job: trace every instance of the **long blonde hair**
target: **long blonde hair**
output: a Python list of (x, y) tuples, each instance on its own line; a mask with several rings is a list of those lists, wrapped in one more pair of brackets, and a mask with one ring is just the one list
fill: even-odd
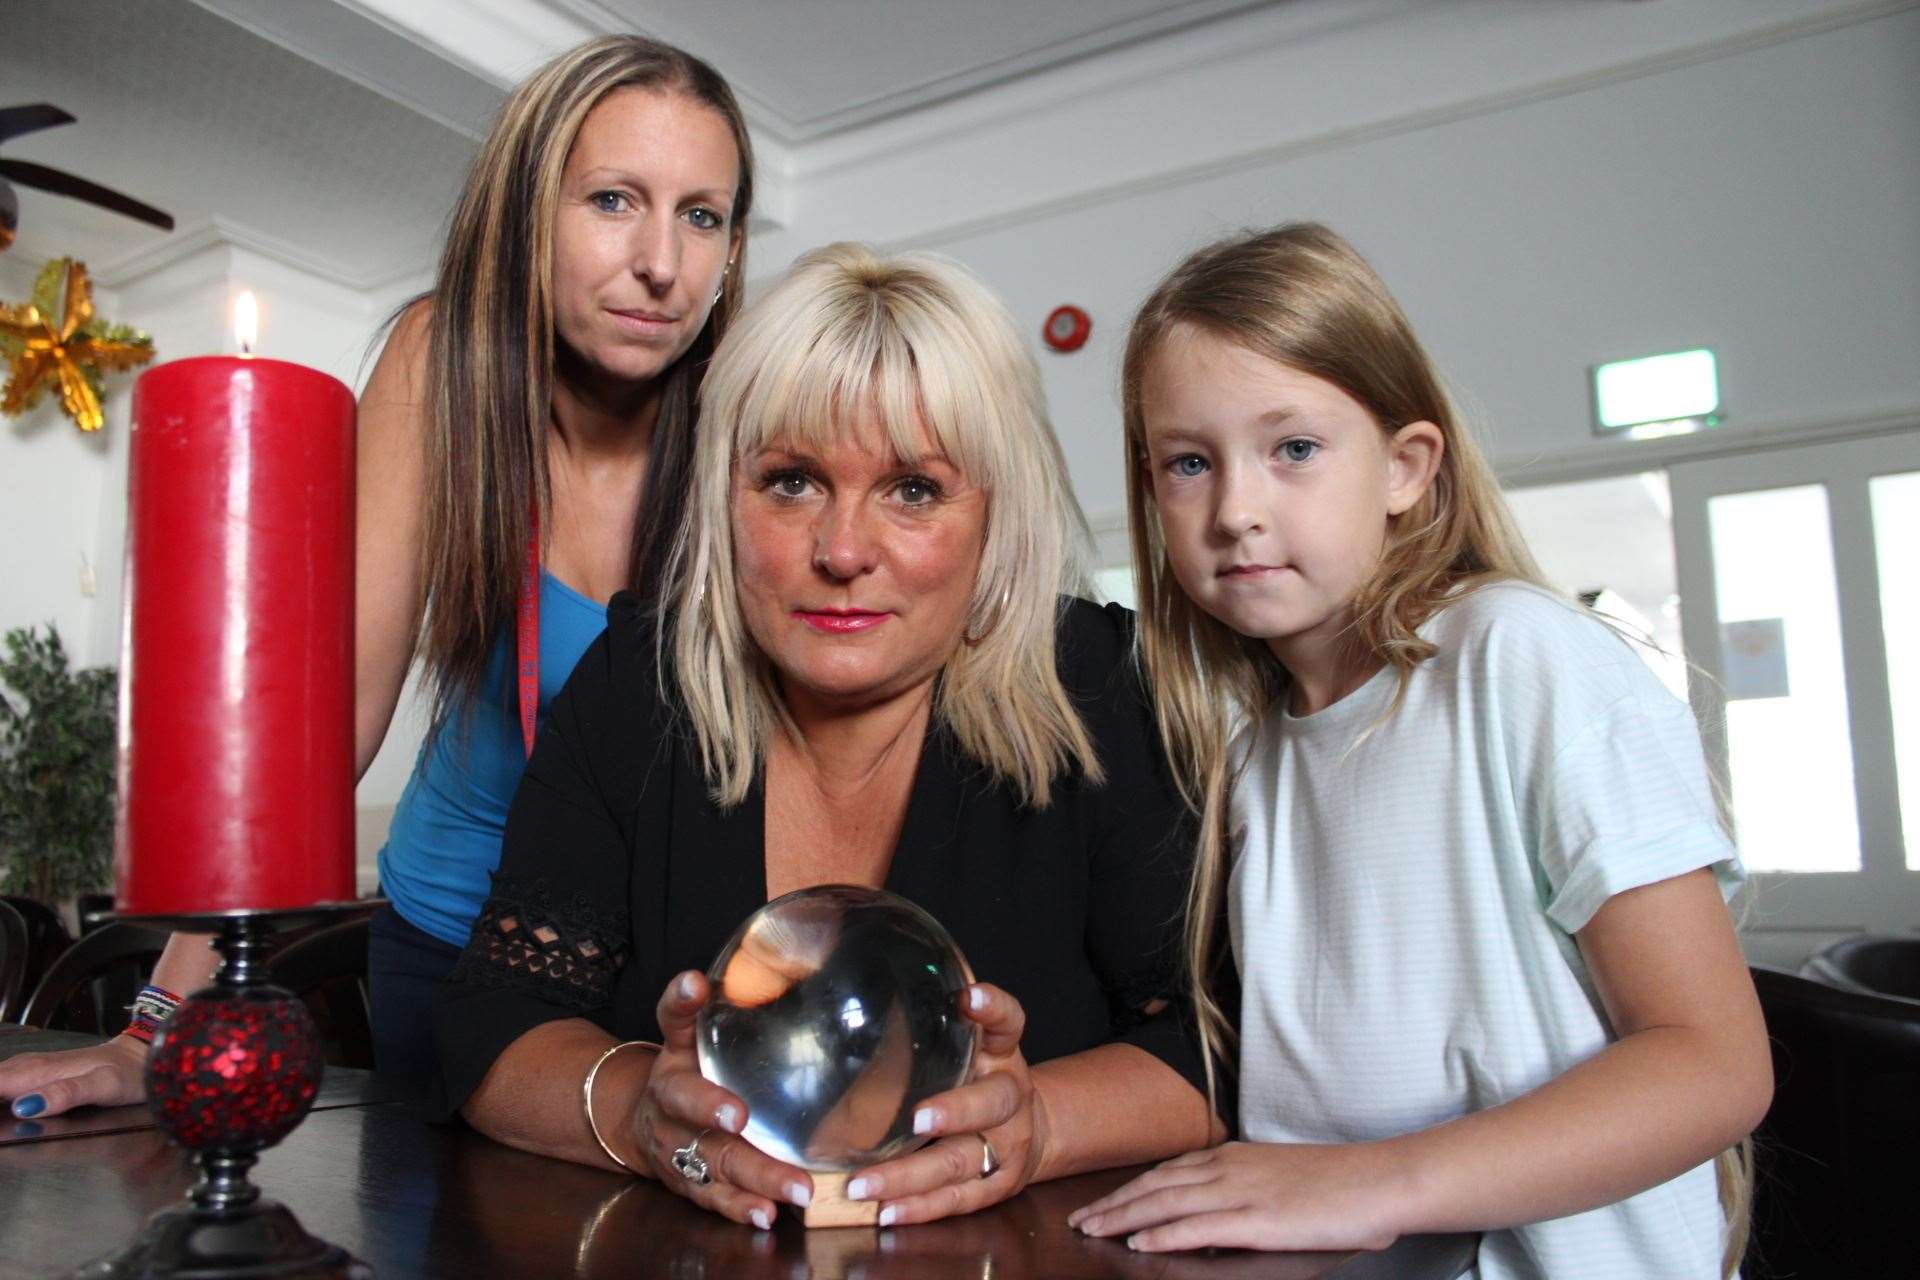
[[(1137, 313), (1126, 344), (1122, 378), (1127, 498), (1140, 622), (1139, 638), (1163, 740), (1184, 796), (1200, 816), (1200, 834), (1185, 929), (1187, 982), (1206, 1052), (1209, 1090), (1215, 1089), (1214, 1055), (1234, 1043), (1236, 1033), (1212, 989), (1211, 977), (1224, 961), (1219, 940), (1230, 860), (1227, 802), (1235, 778), (1229, 745), (1236, 732), (1254, 731), (1285, 688), (1286, 675), (1263, 644), (1240, 635), (1192, 604), (1174, 577), (1147, 469), (1142, 391), (1150, 363), (1169, 334), (1183, 326), (1331, 382), (1364, 407), (1387, 434), (1421, 420), (1437, 426), (1444, 440), (1438, 472), (1424, 497), (1390, 523), (1380, 565), (1355, 598), (1348, 641), (1355, 656), (1396, 670), (1401, 697), (1414, 668), (1436, 650), (1417, 630), (1442, 607), (1484, 584), (1508, 580), (1544, 582), (1510, 515), (1495, 475), (1444, 392), (1440, 377), (1403, 311), (1365, 259), (1343, 238), (1320, 224), (1298, 223), (1228, 239), (1194, 253), (1162, 281)], [(1750, 1194), (1747, 1143), (1719, 1158), (1723, 1202), (1730, 1226), (1730, 1268), (1744, 1250)]]
[(1048, 804), (1054, 782), (1071, 768), (1096, 783), (1105, 777), (1091, 740), (1057, 675), (1055, 630), (1062, 594), (1085, 594), (1088, 533), (1046, 414), (1038, 370), (1003, 304), (966, 268), (932, 254), (880, 256), (862, 245), (843, 243), (812, 251), (741, 316), (716, 353), (705, 380), (688, 518), (670, 560), (667, 608), (676, 619), (671, 638), (672, 685), (682, 700), (717, 801), (737, 805), (747, 794), (772, 730), (793, 732), (770, 665), (748, 633), (740, 611), (730, 513), (732, 479), (739, 460), (776, 439), (829, 448), (876, 418), (884, 441), (904, 461), (931, 446), (988, 494), (987, 522), (966, 631), (937, 681), (935, 713), (967, 753), (1037, 808)]
[(707, 360), (740, 304), (746, 267), (744, 229), (752, 203), (752, 153), (743, 114), (725, 80), (706, 63), (669, 45), (636, 36), (605, 36), (562, 54), (515, 88), (474, 160), (449, 230), (431, 299), (426, 392), (430, 409), (429, 474), (420, 593), (414, 604), (436, 727), (453, 707), (478, 691), (495, 638), (512, 616), (528, 539), (531, 500), (549, 528), (545, 438), (551, 411), (555, 353), (552, 287), (553, 232), (564, 165), (584, 118), (607, 94), (629, 86), (678, 92), (714, 110), (731, 127), (740, 160), (730, 219), (739, 246), (705, 326), (688, 351), (660, 375), (661, 395), (629, 562), (629, 586), (654, 585), (665, 544), (676, 529), (689, 474), (699, 382)]

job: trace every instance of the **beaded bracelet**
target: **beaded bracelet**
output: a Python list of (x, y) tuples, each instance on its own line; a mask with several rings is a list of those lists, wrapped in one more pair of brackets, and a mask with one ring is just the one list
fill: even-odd
[(122, 1034), (150, 1044), (154, 1036), (170, 1017), (181, 1002), (181, 997), (159, 986), (149, 985), (140, 992), (129, 1009), (132, 1021)]
[(592, 1089), (597, 1074), (603, 1064), (620, 1050), (637, 1046), (649, 1048), (659, 1052), (664, 1048), (660, 1043), (641, 1040), (634, 1040), (616, 1043), (603, 1052), (588, 1071), (583, 1081), (583, 1104), (585, 1116), (591, 1133), (596, 1142), (609, 1159), (622, 1168), (635, 1173), (639, 1172), (617, 1155), (601, 1134), (592, 1110)]

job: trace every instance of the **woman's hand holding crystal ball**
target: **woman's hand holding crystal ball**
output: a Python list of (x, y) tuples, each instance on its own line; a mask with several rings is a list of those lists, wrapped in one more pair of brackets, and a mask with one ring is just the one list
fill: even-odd
[[(1034, 1179), (1045, 1151), (1048, 1129), (1043, 1099), (1034, 1086), (1020, 1046), (1026, 1016), (1014, 996), (992, 984), (974, 983), (962, 993), (961, 1009), (980, 1028), (972, 1078), (964, 1085), (929, 1098), (915, 1110), (915, 1128), (936, 1138), (918, 1151), (862, 1170), (848, 1185), (848, 1198), (882, 1201), (880, 1225), (891, 1226), (932, 1221), (981, 1209), (1016, 1195)], [(992, 1173), (982, 1175), (989, 1164), (998, 1165)]]
[[(695, 1017), (711, 996), (711, 986), (703, 974), (687, 970), (670, 983), (657, 1004), (657, 1017), (664, 1041), (644, 1091), (636, 1099), (628, 1121), (660, 1184), (731, 1220), (769, 1229), (780, 1201), (805, 1206), (811, 1198), (811, 1177), (805, 1170), (765, 1155), (737, 1135), (747, 1124), (747, 1108), (737, 1096), (701, 1076), (695, 1046)], [(712, 1179), (701, 1183), (675, 1162), (675, 1152), (691, 1145)]]

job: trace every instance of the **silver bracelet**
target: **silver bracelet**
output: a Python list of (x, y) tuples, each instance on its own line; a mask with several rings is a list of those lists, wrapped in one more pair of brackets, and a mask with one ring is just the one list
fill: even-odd
[(636, 1174), (640, 1172), (619, 1157), (608, 1144), (598, 1128), (592, 1108), (592, 1090), (598, 1072), (603, 1064), (620, 1050), (636, 1046), (650, 1048), (658, 1052), (664, 1048), (660, 1043), (640, 1040), (615, 1043), (599, 1056), (586, 1074), (582, 1088), (584, 1113), (592, 1136), (606, 1156), (620, 1167)]

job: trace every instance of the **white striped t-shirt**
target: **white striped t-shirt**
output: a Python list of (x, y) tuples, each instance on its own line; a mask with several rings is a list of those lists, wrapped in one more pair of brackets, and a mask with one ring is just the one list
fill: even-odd
[[(1484, 588), (1449, 606), (1420, 629), (1439, 652), (1414, 670), (1401, 708), (1383, 720), (1397, 683), (1391, 667), (1336, 704), (1305, 718), (1274, 708), (1251, 741), (1232, 820), (1244, 832), (1229, 886), (1232, 939), (1242, 976), (1240, 1118), (1251, 1141), (1346, 1142), (1380, 1139), (1424, 1128), (1515, 1098), (1598, 1053), (1612, 1037), (1572, 937), (1610, 895), (1712, 864), (1730, 895), (1742, 873), (1717, 820), (1694, 720), (1627, 644), (1598, 621), (1539, 589), (1509, 582)], [(1476, 1274), (1480, 1279), (1719, 1277), (1724, 1224), (1710, 1162), (1611, 1207), (1485, 1235)]]

